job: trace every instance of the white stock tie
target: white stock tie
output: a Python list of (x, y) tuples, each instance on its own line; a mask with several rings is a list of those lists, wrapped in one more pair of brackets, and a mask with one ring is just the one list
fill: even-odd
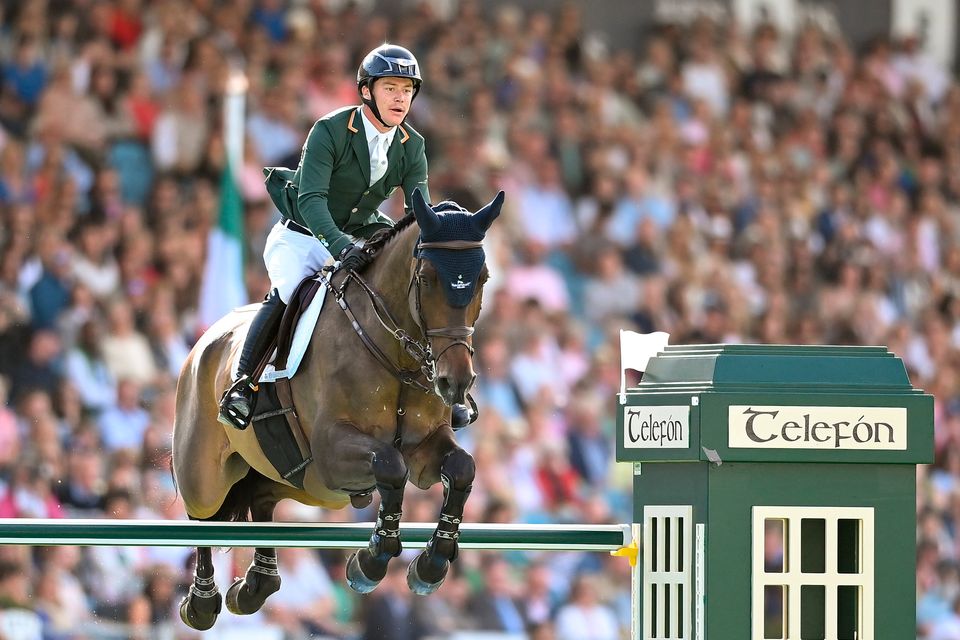
[(378, 135), (375, 139), (371, 156), (371, 167), (370, 184), (371, 186), (380, 180), (386, 172), (388, 164), (387, 153), (390, 140), (387, 136), (382, 135)]

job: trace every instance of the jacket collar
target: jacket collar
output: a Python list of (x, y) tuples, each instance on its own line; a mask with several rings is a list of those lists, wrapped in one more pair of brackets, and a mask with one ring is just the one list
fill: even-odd
[[(356, 118), (364, 118), (360, 113), (361, 106), (356, 109), (351, 110), (347, 125), (347, 130), (354, 134), (359, 133), (362, 123), (355, 124)], [(400, 135), (400, 141), (402, 145), (411, 137), (403, 125), (398, 125), (397, 131)], [(368, 163), (369, 161), (369, 151), (368, 153)]]

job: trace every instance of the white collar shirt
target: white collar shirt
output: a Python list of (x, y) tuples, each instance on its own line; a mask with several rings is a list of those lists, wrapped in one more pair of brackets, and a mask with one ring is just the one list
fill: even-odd
[(387, 153), (393, 141), (397, 127), (393, 127), (384, 133), (380, 133), (375, 126), (366, 116), (361, 106), (360, 109), (370, 156), (370, 178), (369, 185), (373, 185), (381, 179), (386, 172), (388, 164)]

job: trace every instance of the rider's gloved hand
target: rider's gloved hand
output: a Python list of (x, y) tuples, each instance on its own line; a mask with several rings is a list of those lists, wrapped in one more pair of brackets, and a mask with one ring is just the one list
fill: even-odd
[(362, 247), (352, 243), (343, 249), (338, 257), (341, 269), (350, 269), (354, 271), (359, 272), (372, 262), (373, 257), (371, 253)]

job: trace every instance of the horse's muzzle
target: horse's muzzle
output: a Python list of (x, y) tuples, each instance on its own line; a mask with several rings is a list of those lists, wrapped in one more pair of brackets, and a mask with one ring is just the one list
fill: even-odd
[(461, 380), (448, 376), (438, 376), (435, 381), (435, 390), (437, 394), (443, 401), (445, 405), (449, 406), (465, 403), (467, 393), (473, 386), (476, 376), (474, 375), (465, 380)]

